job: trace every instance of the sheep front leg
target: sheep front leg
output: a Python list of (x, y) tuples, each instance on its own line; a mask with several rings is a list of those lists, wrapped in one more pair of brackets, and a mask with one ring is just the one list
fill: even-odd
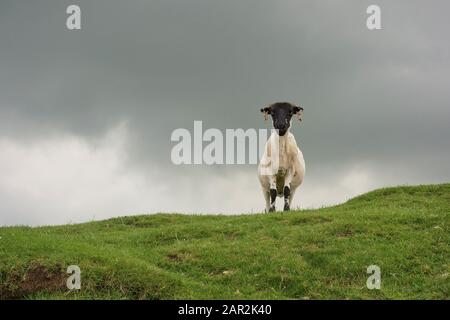
[(270, 205), (269, 212), (274, 212), (275, 210), (275, 205), (277, 193), (276, 186), (276, 177), (275, 175), (271, 175), (269, 180), (270, 182)]
[(291, 184), (293, 177), (293, 170), (288, 170), (287, 174), (286, 174), (283, 192), (284, 198), (284, 211), (289, 211), (290, 209), (290, 204), (292, 199), (291, 194)]

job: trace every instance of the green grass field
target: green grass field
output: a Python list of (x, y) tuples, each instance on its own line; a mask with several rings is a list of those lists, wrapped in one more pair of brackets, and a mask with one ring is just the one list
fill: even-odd
[[(24, 298), (29, 299), (449, 299), (450, 283), (449, 273), (450, 253), (450, 184), (436, 185), (382, 189), (362, 195), (341, 205), (322, 209), (235, 216), (213, 216), (166, 214), (132, 216), (82, 224), (35, 228), (23, 227), (0, 227), (0, 299)], [(81, 290), (70, 291), (65, 287), (66, 269), (70, 265), (78, 265), (81, 269)], [(378, 265), (381, 269), (381, 290), (369, 290), (366, 286), (367, 275), (366, 270), (369, 265)]]

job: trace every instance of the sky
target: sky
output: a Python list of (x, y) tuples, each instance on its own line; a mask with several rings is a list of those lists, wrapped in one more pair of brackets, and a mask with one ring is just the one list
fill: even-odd
[[(258, 110), (275, 101), (293, 101), (304, 108), (303, 123), (294, 122), (291, 129), (306, 160), (306, 177), (294, 198), (293, 207), (314, 208), (341, 203), (354, 196), (380, 187), (450, 182), (450, 43), (448, 39), (450, 3), (444, 0), (424, 1), (304, 0), (161, 0), (141, 1), (95, 0), (52, 0), (28, 1), (0, 0), (0, 225), (49, 225), (82, 222), (126, 215), (165, 212), (212, 214), (258, 213), (264, 210), (264, 201), (254, 165), (174, 165), (170, 156), (175, 143), (170, 140), (171, 133), (178, 128), (193, 130), (195, 120), (202, 121), (204, 128), (232, 129), (239, 128), (270, 129)], [(66, 7), (75, 3), (81, 7), (81, 30), (67, 30)], [(372, 4), (380, 5), (382, 29), (369, 31), (366, 26), (367, 7)]]

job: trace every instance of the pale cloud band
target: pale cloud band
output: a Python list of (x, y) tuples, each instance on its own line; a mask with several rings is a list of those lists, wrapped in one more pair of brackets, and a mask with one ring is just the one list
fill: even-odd
[[(146, 174), (128, 167), (125, 147), (128, 141), (127, 126), (123, 123), (113, 128), (102, 138), (92, 141), (69, 135), (28, 143), (20, 143), (6, 139), (0, 139), (0, 149), (2, 153), (0, 160), (0, 213), (0, 225), (39, 225), (72, 223), (103, 219), (116, 216), (162, 212), (177, 212), (199, 214), (227, 214), (258, 213), (263, 211), (261, 193), (257, 184), (255, 166), (231, 168), (226, 174), (219, 172), (205, 172), (198, 168), (194, 183), (190, 175), (172, 176), (169, 171), (161, 173), (157, 165)], [(406, 175), (389, 180), (389, 172), (382, 172), (382, 165), (375, 165), (367, 163), (341, 167), (323, 168), (325, 174), (319, 179), (307, 179), (292, 207), (312, 208), (336, 204), (361, 193), (382, 186), (387, 181), (391, 183), (409, 181)], [(420, 182), (423, 177), (415, 176), (413, 182)], [(313, 171), (312, 176), (318, 177)]]

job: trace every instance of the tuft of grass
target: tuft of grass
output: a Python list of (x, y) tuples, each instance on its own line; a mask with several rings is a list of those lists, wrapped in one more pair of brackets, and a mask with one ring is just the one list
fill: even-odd
[[(74, 225), (32, 228), (28, 227), (0, 227), (0, 299), (30, 299), (448, 299), (450, 288), (449, 272), (450, 250), (450, 184), (380, 189), (355, 198), (341, 205), (322, 209), (235, 216), (202, 216), (171, 214), (132, 216)], [(70, 265), (78, 265), (81, 269), (81, 290), (69, 290), (65, 287), (66, 269)], [(366, 286), (368, 265), (378, 265), (381, 269), (381, 290), (369, 290)]]

